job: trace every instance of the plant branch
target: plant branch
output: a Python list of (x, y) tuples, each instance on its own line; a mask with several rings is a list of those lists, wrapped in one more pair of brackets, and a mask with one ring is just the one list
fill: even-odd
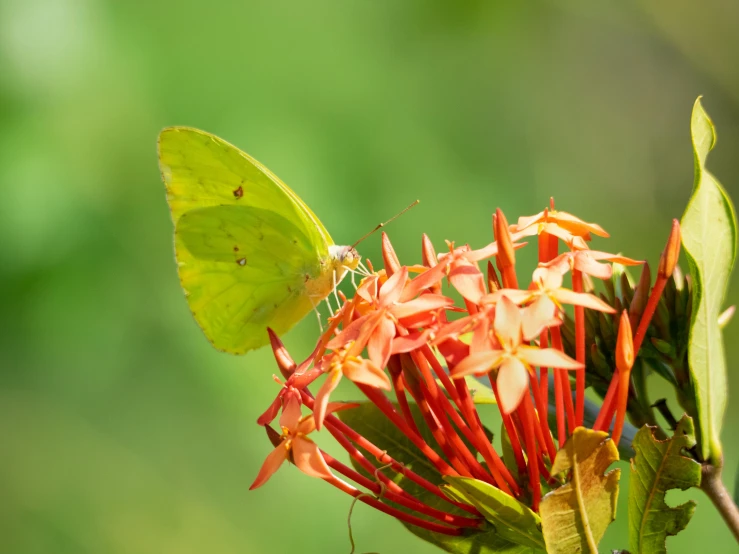
[(709, 464), (705, 464), (702, 468), (702, 476), (700, 488), (704, 491), (711, 500), (721, 515), (737, 541), (739, 543), (739, 508), (734, 502), (721, 479), (722, 467)]

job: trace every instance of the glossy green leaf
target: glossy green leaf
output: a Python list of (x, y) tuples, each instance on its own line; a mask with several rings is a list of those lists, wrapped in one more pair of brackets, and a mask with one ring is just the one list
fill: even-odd
[(619, 458), (617, 449), (607, 433), (578, 427), (556, 456), (552, 469), (552, 475), (567, 472), (572, 476), (568, 483), (548, 493), (542, 500), (539, 511), (541, 516), (543, 533), (549, 554), (570, 554), (574, 552), (586, 552), (598, 554), (597, 546), (608, 526), (615, 519), (620, 469), (615, 469), (605, 474), (609, 466)]
[[(370, 441), (410, 469), (432, 482), (441, 485), (443, 481), (442, 477), (435, 468), (427, 459), (379, 410), (374, 404), (367, 402), (354, 409), (336, 413), (342, 420)], [(540, 554), (537, 550), (530, 547), (514, 543), (502, 537), (493, 525), (487, 525), (482, 531), (472, 531), (463, 536), (454, 537), (431, 532), (404, 523), (409, 530), (421, 538), (450, 553), (459, 554)], [(404, 489), (426, 504), (446, 512), (470, 516), (470, 515), (398, 474), (388, 470), (386, 474), (391, 477)], [(428, 444), (435, 448), (434, 439), (426, 426), (421, 426), (421, 433)], [(420, 413), (415, 405), (410, 405), (414, 416), (420, 418)], [(379, 465), (373, 457), (367, 455), (368, 459)], [(408, 511), (400, 506), (395, 507)], [(360, 469), (355, 463), (355, 468)]]
[(687, 525), (695, 509), (695, 502), (689, 501), (676, 507), (670, 507), (665, 502), (665, 493), (671, 489), (686, 489), (699, 486), (701, 479), (701, 466), (693, 460), (682, 455), (682, 451), (696, 444), (692, 419), (686, 415), (679, 422), (672, 438), (662, 441), (655, 438), (650, 427), (645, 425), (638, 431), (633, 443), (637, 455), (631, 464), (631, 477), (629, 489), (629, 533), (631, 554), (657, 554), (666, 553), (666, 537), (675, 535)]
[(541, 530), (541, 518), (528, 507), (499, 489), (483, 481), (469, 478), (448, 476), (444, 478), (453, 489), (469, 503), (475, 506), (495, 528), (500, 536), (514, 543), (542, 550), (545, 546)]
[(695, 168), (694, 190), (681, 222), (683, 245), (687, 256), (694, 285), (692, 315), (688, 348), (688, 362), (695, 387), (700, 448), (703, 458), (717, 463), (721, 457), (720, 431), (727, 398), (727, 384), (726, 365), (722, 335), (718, 320), (721, 313), (727, 285), (735, 258), (737, 239), (736, 218), (732, 203), (722, 186), (705, 168), (706, 159), (716, 140), (713, 124), (703, 109), (699, 98), (695, 104), (691, 121), (691, 129)]

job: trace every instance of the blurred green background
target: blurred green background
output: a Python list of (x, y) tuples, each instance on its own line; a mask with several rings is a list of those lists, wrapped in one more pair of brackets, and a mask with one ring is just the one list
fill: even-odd
[[(0, 550), (7, 554), (78, 553), (108, 554), (350, 552), (345, 525), (349, 498), (288, 466), (258, 492), (247, 490), (270, 446), (255, 420), (278, 391), (270, 376), (276, 371), (269, 349), (238, 358), (213, 351), (191, 318), (176, 277), (171, 225), (157, 166), (155, 143), (159, 129), (173, 124), (198, 126), (235, 143), (274, 170), (318, 213), (338, 243), (350, 243), (417, 197), (423, 203), (387, 229), (403, 261), (418, 263), (423, 231), (441, 248), (444, 238), (480, 246), (490, 240), (490, 213), (499, 205), (511, 220), (540, 210), (554, 194), (558, 207), (602, 224), (613, 236), (593, 246), (655, 261), (673, 218), (681, 216), (693, 182), (688, 117), (699, 93), (720, 134), (708, 165), (735, 198), (739, 198), (739, 3), (728, 1), (525, 2), (385, 0), (359, 1), (227, 1), (0, 0), (0, 511)], [(739, 551), (708, 499), (694, 492), (668, 495), (670, 503), (693, 497), (700, 503), (688, 530), (668, 542), (671, 553)], [(436, 552), (387, 517), (360, 505), (353, 516), (358, 552)], [(739, 415), (739, 323), (726, 330), (732, 393), (725, 428), (727, 483), (733, 490), (739, 454), (735, 421)], [(310, 316), (285, 339), (296, 358), (308, 355), (318, 327)], [(627, 547), (625, 502), (620, 502), (620, 519), (602, 543), (602, 549)], [(362, 254), (379, 261), (378, 236), (361, 245)], [(739, 301), (736, 279), (728, 301)]]

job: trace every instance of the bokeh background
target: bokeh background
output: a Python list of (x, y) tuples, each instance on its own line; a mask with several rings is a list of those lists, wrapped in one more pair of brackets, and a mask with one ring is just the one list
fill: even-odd
[[(387, 229), (402, 260), (417, 263), (423, 231), (441, 248), (445, 239), (481, 246), (491, 239), (490, 214), (499, 205), (511, 220), (540, 210), (552, 194), (561, 208), (602, 224), (613, 236), (595, 246), (655, 262), (672, 218), (681, 216), (693, 182), (688, 117), (699, 94), (718, 128), (719, 142), (708, 164), (736, 200), (739, 196), (739, 4), (726, 0), (629, 0), (612, 4), (572, 0), (511, 3), (481, 1), (226, 1), (0, 0), (0, 551), (7, 554), (78, 553), (108, 554), (350, 552), (345, 523), (350, 499), (288, 466), (258, 492), (247, 491), (270, 446), (255, 420), (278, 391), (270, 376), (276, 369), (268, 349), (237, 358), (213, 351), (191, 318), (176, 277), (171, 224), (157, 167), (155, 140), (161, 127), (177, 124), (201, 127), (232, 141), (274, 170), (318, 213), (338, 243), (350, 243), (417, 197), (423, 203)], [(687, 530), (668, 542), (670, 553), (739, 552), (710, 502), (698, 491), (668, 496), (670, 503), (694, 497), (700, 505)], [(353, 516), (358, 552), (436, 552), (392, 520), (360, 505)], [(739, 323), (726, 330), (732, 393), (725, 427), (726, 481), (733, 490), (739, 454), (736, 425), (739, 414)], [(318, 328), (311, 316), (285, 338), (296, 358), (309, 354)], [(603, 550), (627, 547), (625, 487), (620, 505), (621, 518), (602, 543)], [(379, 261), (378, 236), (361, 245), (362, 254)], [(739, 282), (733, 280), (728, 303), (739, 302)]]

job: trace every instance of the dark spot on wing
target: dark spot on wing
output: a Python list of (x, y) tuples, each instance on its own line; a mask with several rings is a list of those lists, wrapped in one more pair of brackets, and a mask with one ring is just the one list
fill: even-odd
[(293, 244), (297, 245), (298, 243), (297, 239), (293, 239)]
[(288, 284), (287, 289), (289, 293), (292, 293), (292, 289)]
[(310, 276), (307, 272), (304, 276), (305, 282), (308, 282), (310, 280)]
[(233, 249), (234, 252), (238, 252), (239, 250), (238, 246), (234, 246)]
[(233, 194), (236, 199), (239, 199), (243, 197), (243, 188), (244, 187), (240, 186), (238, 188), (233, 191)]
[(240, 258), (236, 260), (236, 263), (241, 266), (245, 266), (247, 261), (246, 258)]

